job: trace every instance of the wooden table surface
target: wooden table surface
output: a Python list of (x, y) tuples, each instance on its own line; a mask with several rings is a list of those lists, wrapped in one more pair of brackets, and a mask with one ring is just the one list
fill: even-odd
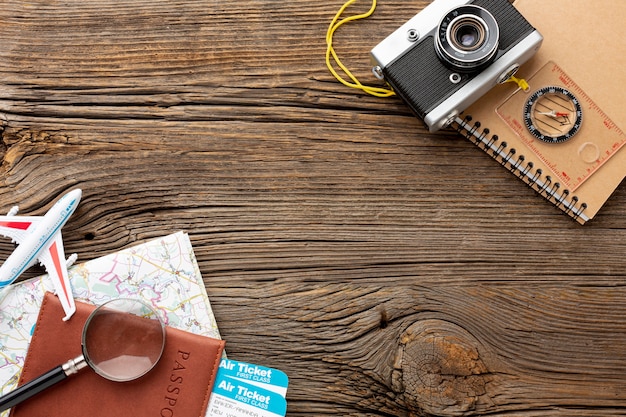
[[(626, 188), (620, 187), (592, 222), (581, 227), (467, 141), (453, 132), (430, 134), (398, 98), (373, 98), (339, 84), (324, 66), (325, 31), (343, 1), (282, 1), (5, 0), (0, 8), (1, 211), (19, 203), (22, 214), (43, 214), (61, 193), (78, 186), (84, 191), (80, 206), (63, 230), (67, 254), (76, 252), (82, 262), (180, 229), (189, 233), (230, 358), (281, 368), (289, 375), (288, 412), (290, 416), (599, 416), (626, 415)], [(335, 41), (341, 58), (363, 80), (374, 84), (368, 50), (424, 7), (429, 1), (380, 0), (375, 16), (338, 30)], [(6, 258), (14, 246), (2, 238), (0, 258)], [(371, 3), (360, 0), (348, 10), (366, 11)]]

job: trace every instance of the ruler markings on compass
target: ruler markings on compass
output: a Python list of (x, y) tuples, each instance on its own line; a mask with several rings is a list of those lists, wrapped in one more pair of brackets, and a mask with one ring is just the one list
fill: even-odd
[[(520, 125), (524, 126), (524, 120), (519, 120), (520, 110), (524, 108), (525, 102), (524, 93), (516, 93), (498, 107), (497, 112), (503, 120), (538, 158), (550, 168), (572, 192), (596, 172), (607, 161), (626, 144), (626, 137), (624, 133), (596, 103), (587, 95), (583, 89), (556, 64), (551, 62), (538, 71), (529, 81), (532, 87), (538, 89), (554, 86), (561, 86), (572, 92), (576, 97), (583, 108), (584, 113), (581, 131), (578, 135), (558, 143), (542, 143), (538, 140), (526, 129), (520, 129)], [(582, 152), (592, 150), (590, 157)]]

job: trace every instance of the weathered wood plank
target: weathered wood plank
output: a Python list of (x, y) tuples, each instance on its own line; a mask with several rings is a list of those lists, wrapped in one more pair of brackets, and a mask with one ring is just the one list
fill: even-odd
[[(590, 225), (580, 227), (467, 142), (451, 133), (429, 134), (398, 99), (377, 99), (354, 92), (336, 82), (323, 65), (325, 30), (341, 2), (320, 4), (302, 0), (290, 2), (72, 1), (57, 3), (10, 0), (0, 8), (0, 113), (2, 121), (0, 211), (19, 203), (24, 213), (42, 214), (61, 191), (78, 186), (85, 192), (81, 205), (64, 230), (66, 251), (86, 260), (181, 228), (189, 232), (230, 357), (281, 367), (290, 374), (289, 415), (509, 415), (530, 416), (623, 415), (626, 386), (625, 191), (620, 188)], [(375, 16), (337, 32), (337, 51), (362, 79), (371, 81), (368, 50), (428, 2), (381, 1)], [(7, 257), (13, 245), (2, 239), (0, 257)], [(355, 12), (370, 6), (357, 2)]]

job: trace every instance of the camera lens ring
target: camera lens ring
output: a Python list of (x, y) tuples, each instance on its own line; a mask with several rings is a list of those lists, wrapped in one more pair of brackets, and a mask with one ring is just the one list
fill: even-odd
[(499, 38), (499, 27), (496, 20), (490, 12), (481, 7), (473, 5), (464, 5), (451, 10), (445, 14), (438, 26), (435, 38), (435, 48), (439, 57), (444, 63), (461, 72), (471, 72), (480, 70), (494, 59), (498, 50)]
[(454, 19), (447, 28), (446, 34), (446, 38), (451, 47), (458, 52), (467, 53), (480, 49), (485, 42), (486, 38), (486, 24), (481, 18), (466, 15), (462, 15)]

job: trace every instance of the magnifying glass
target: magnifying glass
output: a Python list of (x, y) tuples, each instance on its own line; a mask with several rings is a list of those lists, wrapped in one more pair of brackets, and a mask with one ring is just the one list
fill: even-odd
[(158, 314), (148, 305), (142, 301), (134, 299), (114, 299), (96, 308), (89, 316), (84, 326), (82, 336), (82, 350), (83, 354), (60, 365), (5, 395), (0, 398), (0, 412), (8, 409), (37, 394), (89, 366), (98, 374), (109, 380), (120, 382), (134, 380), (148, 373), (158, 362), (163, 352), (165, 344), (165, 327)]

